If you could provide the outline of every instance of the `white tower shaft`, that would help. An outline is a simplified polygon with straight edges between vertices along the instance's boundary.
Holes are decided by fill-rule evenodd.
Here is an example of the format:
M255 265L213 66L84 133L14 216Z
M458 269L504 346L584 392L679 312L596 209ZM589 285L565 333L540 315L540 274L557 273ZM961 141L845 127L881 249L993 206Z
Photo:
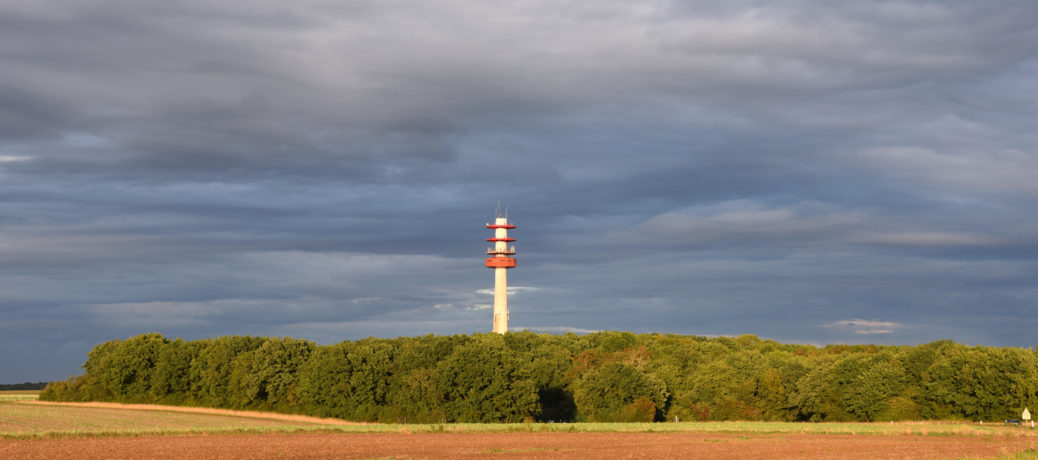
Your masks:
M507 293L507 272L505 268L495 268L494 312L493 332L503 334L508 332L508 316Z

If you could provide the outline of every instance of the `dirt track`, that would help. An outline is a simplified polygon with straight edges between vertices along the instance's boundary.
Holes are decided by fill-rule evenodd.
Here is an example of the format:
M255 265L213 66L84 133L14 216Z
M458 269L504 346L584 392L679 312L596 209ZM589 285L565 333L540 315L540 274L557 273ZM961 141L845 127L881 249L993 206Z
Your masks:
M261 412L221 409L181 406L170 406L147 404L129 404L102 402L74 402L20 401L19 404L28 405L38 405L84 407L125 409L138 410L180 412L257 418L330 425L363 425L364 423L331 418L322 418L299 415L294 415L269 412Z
M368 458L542 458L591 458L595 459L662 458L740 459L745 458L860 459L932 459L970 457L983 458L1006 454L1038 446L1038 440L1027 437L1003 436L874 436L774 434L644 433L461 433L426 434L382 433L378 434L309 434L209 435L62 439L56 440L0 440L0 458L9 459L61 458L66 459L98 459L103 458L166 459L199 458L203 459Z

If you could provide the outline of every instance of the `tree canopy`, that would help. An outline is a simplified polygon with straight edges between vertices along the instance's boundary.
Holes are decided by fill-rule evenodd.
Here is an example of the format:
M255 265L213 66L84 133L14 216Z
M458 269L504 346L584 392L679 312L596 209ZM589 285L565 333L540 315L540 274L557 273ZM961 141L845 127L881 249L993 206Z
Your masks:
M362 339L327 345L291 338L234 336L192 341L172 340L154 332L99 344L88 354L83 375L47 385L41 400L140 402L280 411L354 420L412 423L445 422L614 421L715 420L868 421L919 419L998 420L1015 416L1026 406L1038 407L1038 357L1033 349L966 346L945 340L916 346L834 345L823 347L779 343L749 335L717 338L608 331L584 335L519 333Z

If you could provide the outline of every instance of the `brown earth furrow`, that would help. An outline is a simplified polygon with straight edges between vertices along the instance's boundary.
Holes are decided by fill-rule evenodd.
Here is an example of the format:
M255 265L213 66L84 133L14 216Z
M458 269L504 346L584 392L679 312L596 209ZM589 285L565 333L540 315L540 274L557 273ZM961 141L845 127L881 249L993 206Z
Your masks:
M64 458L69 459L175 459L187 458L210 459L355 459L359 458L466 459L538 459L559 458L582 459L625 459L629 458L692 459L792 458L803 459L919 459L988 458L1037 447L1038 440L1027 437L1003 436L925 436L895 435L883 436L778 434L642 433L388 433L363 434L318 433L310 434L214 435L163 436L131 438L90 438L0 441L0 459Z

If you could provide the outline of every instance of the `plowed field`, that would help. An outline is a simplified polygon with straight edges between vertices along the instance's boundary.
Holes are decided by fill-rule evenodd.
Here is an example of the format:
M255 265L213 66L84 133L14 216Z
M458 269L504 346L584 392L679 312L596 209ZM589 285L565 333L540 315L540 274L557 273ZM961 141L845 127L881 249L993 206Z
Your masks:
M802 434L623 433L324 433L300 434L158 436L37 440L0 440L0 459L32 459L51 458L74 459L130 458L137 459L271 459L442 458L458 459L475 458L580 458L585 459L668 458L733 459L751 458L850 459L942 459L995 457L1038 446L1038 439L1019 436L826 435Z

